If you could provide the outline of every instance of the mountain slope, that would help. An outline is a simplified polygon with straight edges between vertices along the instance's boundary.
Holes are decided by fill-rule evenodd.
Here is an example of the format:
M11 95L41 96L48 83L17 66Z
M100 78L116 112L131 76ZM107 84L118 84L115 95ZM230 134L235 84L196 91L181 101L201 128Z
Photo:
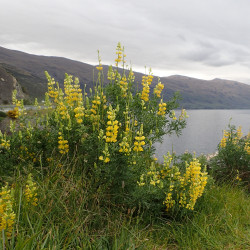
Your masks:
M64 58L33 55L0 47L0 66L6 70L10 74L15 77L22 87L26 94L32 98L36 97L42 99L47 88L47 81L44 74L45 69L62 86L65 73L66 73L79 77L82 88L86 83L87 89L93 86L93 71L95 70L95 66L80 62ZM173 96L174 92L179 91L182 97L181 106L188 108L226 108L230 109L237 108L250 108L250 86L239 82L219 79L210 80L210 81L175 75L161 78L161 82L165 85L163 92L165 100ZM135 72L135 81L141 86L140 84L143 74ZM155 77L150 88L153 88L157 83L157 77ZM104 74L105 76L109 66L104 66ZM104 83L108 83L106 79Z
M17 92L17 96L15 96L19 99L25 99L25 95L22 90L22 88L18 82L15 77L14 77L10 74L3 68L0 65L0 104L11 104L12 98L12 93L15 89Z
M165 77L161 79L165 86L166 93L169 91L173 92L177 90L179 91L182 97L181 104L186 108L222 108L233 109L250 108L250 85L245 84L234 81L225 80L219 79L214 79L210 81L181 76L171 76L169 77Z

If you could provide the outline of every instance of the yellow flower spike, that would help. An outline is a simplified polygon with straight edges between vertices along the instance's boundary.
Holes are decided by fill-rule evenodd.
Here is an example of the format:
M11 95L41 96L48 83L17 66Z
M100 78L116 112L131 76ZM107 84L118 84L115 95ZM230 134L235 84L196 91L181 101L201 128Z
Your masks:
M250 154L250 143L248 142L247 142L244 147L244 150L248 153L246 154Z
M228 138L224 137L221 139L220 146L222 148L226 147L227 139Z
M143 135L143 125L141 125L140 131L137 132L137 136L135 138L134 146L133 150L137 152L141 152L143 151L143 147L141 146L145 145L145 137Z
M2 187L2 189L0 193L0 230L1 232L4 230L8 239L11 237L15 220L16 216L14 212L13 213L14 194L13 189L9 189L8 184L4 187Z
M242 127L240 125L237 130L237 138L238 140L241 139L242 135L243 135L242 131Z
M64 140L62 135L61 134L58 138L58 147L60 154L64 154L68 153L69 149L68 140Z
M107 122L106 133L106 142L117 142L118 128L119 130L118 122L119 121L115 120L116 114L115 115L116 110L113 109L111 105L109 107L109 111L107 112L109 121Z
M167 107L166 109L167 104L163 102L162 98L161 101L159 104L159 108L157 113L159 116L163 116L167 113L166 112Z
M26 184L25 191L25 193L24 193L27 204L31 204L35 206L37 206L37 200L38 202L37 195L37 186L35 182L34 182L31 174L29 174L28 177Z
M161 95L162 90L164 89L164 85L160 82L159 81L154 90L154 95L155 93L157 97L160 97Z

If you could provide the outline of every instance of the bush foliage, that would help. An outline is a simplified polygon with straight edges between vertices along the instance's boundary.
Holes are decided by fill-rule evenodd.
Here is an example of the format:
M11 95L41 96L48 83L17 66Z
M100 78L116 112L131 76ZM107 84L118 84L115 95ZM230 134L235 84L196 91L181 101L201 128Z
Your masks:
M148 75L143 76L140 89L134 79L133 69L125 70L125 57L124 50L119 43L116 50L115 67L110 66L107 75L110 84L104 87L104 75L100 57L98 53L99 64L96 68L97 72L97 78L89 94L80 88L79 79L67 74L65 75L64 88L60 88L58 83L46 72L48 83L48 91L45 96L45 105L43 109L35 102L37 108L32 116L27 113L21 100L17 100L13 92L13 102L16 106L13 111L9 112L9 116L16 119L10 125L11 135L0 134L0 147L1 175L8 179L12 175L18 176L17 187L24 176L29 176L24 195L34 205L40 204L35 195L39 192L38 185L34 182L30 174L36 179L44 180L48 193L43 196L45 201L49 195L50 187L54 185L58 189L67 187L61 201L70 206L73 194L78 197L75 202L85 199L78 195L82 195L86 186L91 197L87 203L94 199L97 207L109 207L113 204L132 211L146 210L153 211L158 215L175 209L182 210L193 210L197 199L202 196L207 180L206 169L202 167L197 159L192 159L183 167L179 167L170 154L166 156L163 164L158 163L154 158L154 143L161 140L163 135L175 132L179 134L186 124L186 111L182 110L181 115L177 118L174 111L178 106L178 94L164 103L161 92L164 87L160 80L152 92L151 87L153 75L150 69ZM13 223L9 226L1 227L7 232L6 237L10 237L10 229ZM3 200L8 204L14 204L12 196ZM122 75L117 71L120 64L123 69ZM13 221L17 217L13 216L9 218ZM1 183L5 184L5 179L1 179ZM68 186L67 180L73 184ZM4 215L0 213L2 222Z
M241 127L236 128L234 125L229 125L227 130L224 131L223 137L218 147L218 153L211 161L212 171L215 178L220 181L227 181L245 184L249 187L250 171L250 134L249 134L243 138L242 137Z

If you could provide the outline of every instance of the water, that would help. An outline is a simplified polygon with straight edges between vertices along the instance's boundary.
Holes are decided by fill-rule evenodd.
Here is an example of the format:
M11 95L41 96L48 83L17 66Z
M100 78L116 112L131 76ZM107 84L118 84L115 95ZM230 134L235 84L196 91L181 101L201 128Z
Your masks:
M162 156L168 151L172 152L172 150L178 154L182 154L187 150L190 152L196 152L197 156L201 154L211 154L216 152L218 143L219 143L223 135L223 130L227 128L229 123L237 127L242 125L242 131L244 136L247 135L250 130L250 110L188 110L187 113L190 116L187 120L187 124L186 128L182 131L182 135L178 137L175 135L168 136L168 135L165 136L162 144L158 143L155 144L156 150L156 157L160 160L162 160Z
M6 112L10 110L13 110L15 107L15 105L0 105L0 111ZM38 108L32 105L26 105L24 106L26 110L34 109ZM43 108L43 106L40 107Z

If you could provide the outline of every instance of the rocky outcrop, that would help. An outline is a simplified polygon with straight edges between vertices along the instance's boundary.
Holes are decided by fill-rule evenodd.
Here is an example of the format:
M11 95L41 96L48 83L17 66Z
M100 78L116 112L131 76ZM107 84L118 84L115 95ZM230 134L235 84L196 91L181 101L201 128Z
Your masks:
M24 94L20 85L17 81L15 77L14 77L5 70L4 68L0 67L0 104L11 104L12 102L12 94L13 90L17 90L17 98L19 99L23 99L25 98L25 94Z

